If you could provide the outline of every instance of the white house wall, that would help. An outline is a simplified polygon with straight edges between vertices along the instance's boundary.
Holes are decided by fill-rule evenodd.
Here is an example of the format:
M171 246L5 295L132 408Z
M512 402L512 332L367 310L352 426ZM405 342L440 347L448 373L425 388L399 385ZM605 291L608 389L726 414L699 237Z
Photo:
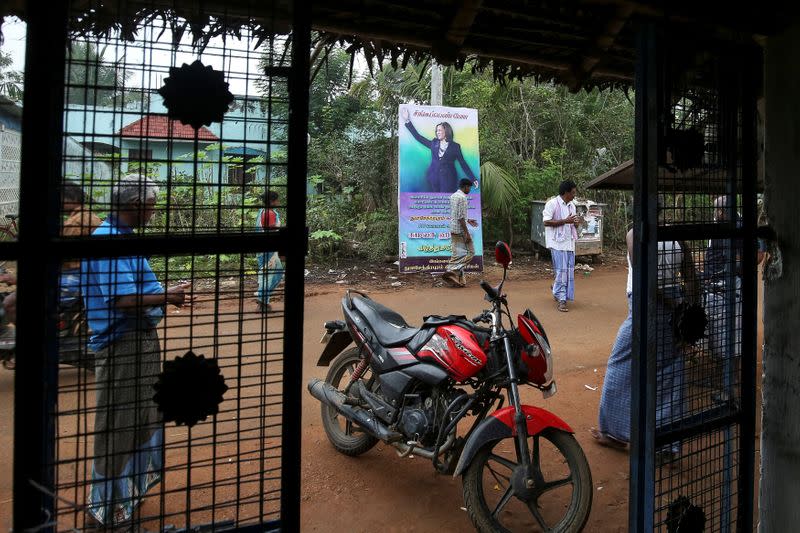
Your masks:
M0 217L9 214L14 214L18 213L21 145L21 132L3 127L0 131Z

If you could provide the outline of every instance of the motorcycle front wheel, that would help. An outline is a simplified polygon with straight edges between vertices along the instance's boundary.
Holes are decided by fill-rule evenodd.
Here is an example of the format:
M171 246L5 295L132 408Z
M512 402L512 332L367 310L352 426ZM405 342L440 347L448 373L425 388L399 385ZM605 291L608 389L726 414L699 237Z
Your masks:
M463 489L466 508L476 529L484 533L531 531L574 533L581 531L589 516L593 494L591 474L587 460L579 444L571 434L559 430L549 429L528 439L533 474L531 486L519 480L527 479L520 467L514 439L505 439L488 443L476 454L463 477Z
M377 444L378 440L365 432L352 422L348 420L333 407L323 403L321 407L321 413L323 425L329 440L337 451L349 456L358 456L369 450ZM344 351L333 360L326 377L326 381L338 390L343 390L361 360L359 349L354 347ZM366 383L372 371L368 369L360 379Z

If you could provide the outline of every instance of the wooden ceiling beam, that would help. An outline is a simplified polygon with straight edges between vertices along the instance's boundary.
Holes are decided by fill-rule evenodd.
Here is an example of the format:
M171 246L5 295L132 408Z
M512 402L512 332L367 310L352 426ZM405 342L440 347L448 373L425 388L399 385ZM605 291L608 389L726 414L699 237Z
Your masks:
M519 11L491 6L482 6L481 11L501 18L505 20L523 21L531 24L537 27L557 27L566 30L579 31L582 29L581 25L573 21L542 16L533 14L529 12Z
M636 15L682 24L701 26L731 32L744 32L754 35L769 35L775 33L781 25L790 23L791 16L798 16L798 7L784 7L787 17L775 13L775 3L769 2L767 6L760 6L756 9L737 11L735 7L721 11L717 5L694 1L673 1L669 3L669 8L665 9L635 0L582 0L586 5L593 6L603 5L605 6L632 7Z
M430 52L432 47L432 43L416 36L410 37L406 34L394 31L384 30L364 30L356 32L351 28L337 26L318 20L315 24L315 29L326 32L343 36L343 37L356 35L361 39L384 40L425 51ZM507 54L508 50L490 49L481 48L481 50L473 49L467 46L461 52L465 54L474 54L488 59L495 58L500 60L540 66L550 69L563 70L567 69L568 65L562 62L557 62L529 57L523 54Z
M471 29L483 0L461 0L460 5L451 19L443 37L434 41L432 48L433 55L443 64L451 64L458 58L461 49Z
M416 7L395 2L376 0L369 0L366 4L357 9L352 9L349 13L345 13L345 7L336 2L326 3L314 3L312 10L313 18L321 17L326 18L341 17L345 15L344 20L350 19L354 20L365 12L383 14L388 19L396 20L400 17L405 18L411 17L420 18L442 24L443 18L435 4L431 3L429 8Z
M396 26L391 29L385 28L378 29L373 24L369 27L359 27L347 26L338 24L331 21L315 20L313 26L315 30L321 31L346 37L351 36L356 36L361 39L382 40L417 48L429 50L432 46L432 42L420 37L424 32L415 31L413 35L396 29Z
M536 67L542 67L554 71L565 73L569 71L570 66L567 62L555 61L550 59L537 57L529 54L519 53L505 49L482 47L478 50L465 46L463 52L488 59L494 59L505 62ZM632 81L633 77L633 68L631 67L630 72L623 70L618 71L608 68L602 70L598 69L593 72L594 77L601 78L610 78L627 81Z
M463 0L460 7L451 21L445 37L448 42L460 47L464 42L471 29L483 0Z
M502 47L486 45L474 46L467 40L461 50L462 54L475 56L530 67L539 67L552 72L557 72L560 80L564 79L571 66L568 61L557 61L510 49L509 47ZM421 51L430 53L432 48L431 42L419 37L426 33L417 33L413 36L401 31L384 29L377 30L373 25L370 30L363 29L356 31L351 27L338 26L326 21L317 20L314 25L315 29L344 37L357 35L360 39L367 39L387 41ZM633 70L632 65L630 69L615 70L611 68L593 70L593 78L612 79L630 83L633 77Z
M602 58L613 44L635 10L632 5L621 5L616 10L614 14L606 23L602 31L595 39L589 48L578 54L581 59L571 67L570 79L567 84L571 91L578 91L583 83L592 73Z

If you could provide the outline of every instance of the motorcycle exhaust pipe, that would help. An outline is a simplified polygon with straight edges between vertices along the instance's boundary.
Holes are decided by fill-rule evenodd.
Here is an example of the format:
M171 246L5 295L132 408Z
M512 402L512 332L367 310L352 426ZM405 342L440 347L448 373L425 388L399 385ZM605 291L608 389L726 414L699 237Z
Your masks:
M414 443L395 442L390 444L397 449L399 457L406 457L413 453L418 456L431 460L433 459L434 453L432 449L422 447ZM439 449L438 456L441 456L447 452L451 448L455 441L455 432L452 432Z
M403 439L402 434L392 431L385 425L376 419L376 417L363 408L345 403L346 395L321 379L312 379L308 384L309 393L321 402L334 408L347 419L357 424L364 430L375 438L390 443Z

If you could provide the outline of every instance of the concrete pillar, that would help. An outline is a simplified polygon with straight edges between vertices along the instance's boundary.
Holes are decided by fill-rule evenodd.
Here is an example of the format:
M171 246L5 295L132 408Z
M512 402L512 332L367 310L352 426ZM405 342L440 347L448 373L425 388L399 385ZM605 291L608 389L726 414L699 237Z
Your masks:
M443 71L442 66L438 64L434 59L431 63L431 105L441 106L443 101Z
M773 532L796 531L800 522L800 215L800 89L800 24L768 41L766 46L765 111L765 197L766 211L771 225L777 234L776 264L769 267L764 293L764 351L759 530L768 533Z

